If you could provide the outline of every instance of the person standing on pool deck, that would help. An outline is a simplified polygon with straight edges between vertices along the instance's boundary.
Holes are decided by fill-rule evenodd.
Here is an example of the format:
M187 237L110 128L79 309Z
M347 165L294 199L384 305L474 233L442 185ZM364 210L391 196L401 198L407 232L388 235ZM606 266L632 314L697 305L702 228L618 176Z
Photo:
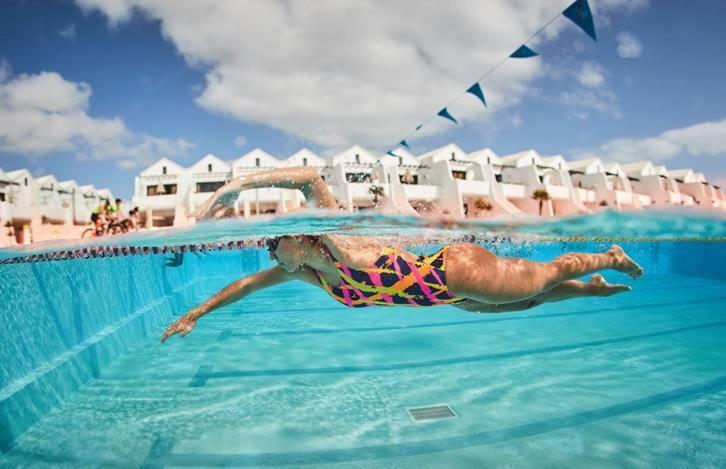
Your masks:
M413 306L430 306L447 304L472 312L495 313L525 310L544 303L582 297L607 296L631 290L628 285L608 284L601 275L595 273L587 283L575 279L606 269L613 269L637 278L643 275L643 269L614 244L607 252L597 254L575 253L564 254L550 262L536 262L524 259L499 257L479 245L470 243L453 243L428 256L418 256L397 246L385 245L375 237L330 234L283 236L266 241L270 256L278 265L235 281L170 325L161 338L162 343L175 334L184 336L191 332L200 317L262 289L293 280L302 280L325 290L331 297L349 307L396 305ZM198 211L198 219L215 218L225 214L243 190L266 187L299 189L316 208L339 209L338 203L314 168L306 167L293 167L261 172L236 179L219 189Z

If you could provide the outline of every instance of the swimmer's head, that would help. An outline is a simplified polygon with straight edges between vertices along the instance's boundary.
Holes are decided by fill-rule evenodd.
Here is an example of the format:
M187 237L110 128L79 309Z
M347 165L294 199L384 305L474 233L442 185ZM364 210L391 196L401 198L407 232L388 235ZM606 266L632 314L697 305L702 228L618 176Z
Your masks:
M304 236L281 236L268 239L265 243L270 254L271 259L277 261L280 266L288 272L292 272L299 271L302 267L306 260L306 255L302 244L306 237Z

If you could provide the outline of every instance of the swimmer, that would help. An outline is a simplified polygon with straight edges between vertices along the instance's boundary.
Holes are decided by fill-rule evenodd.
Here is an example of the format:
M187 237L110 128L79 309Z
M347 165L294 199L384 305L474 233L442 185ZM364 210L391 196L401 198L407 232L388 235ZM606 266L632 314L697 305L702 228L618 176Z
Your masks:
M267 240L267 246L271 259L277 262L276 266L235 281L170 325L161 338L162 343L175 334L184 336L193 330L199 318L219 308L237 301L254 292L293 280L305 281L324 290L335 300L349 307L382 306L423 306L450 305L470 312L495 313L526 310L544 303L584 297L603 297L632 290L628 285L607 283L599 271L609 269L625 273L634 278L642 277L643 269L616 244L602 254L567 253L549 262L538 262L517 258L499 257L477 244L457 243L446 245L431 255L419 256L395 245L384 244L374 237L336 234L283 236ZM200 219L213 218L224 212L227 205L234 202L240 191L252 188L273 187L300 189L308 201L318 208L337 209L339 205L314 168L301 167L264 172L239 178L218 190L199 212ZM586 282L577 279L588 274L595 274Z

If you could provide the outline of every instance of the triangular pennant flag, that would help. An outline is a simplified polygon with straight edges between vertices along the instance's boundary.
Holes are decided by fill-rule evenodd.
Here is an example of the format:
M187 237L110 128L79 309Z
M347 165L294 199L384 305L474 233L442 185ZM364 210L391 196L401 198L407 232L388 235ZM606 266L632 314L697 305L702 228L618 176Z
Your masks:
M411 148L407 142L405 141L407 140L403 140L399 142L399 145L403 146L409 149Z
M443 108L443 109L439 111L437 115L445 118L449 120L450 120L456 124L458 124L457 120L448 112L447 108Z
M566 9L562 14L573 22L589 35L592 39L596 41L596 34L592 14L587 0L577 0Z
M538 55L538 53L537 53L525 45L522 45L514 52L509 56L512 58L527 58L534 57Z
M478 82L476 83L470 87L467 91L467 92L472 94L479 98L485 107L487 107L487 105L485 97L482 89Z
M398 156L394 154L392 150L390 150L386 152L386 154L394 157Z
M423 124L421 124L417 126L415 130L416 131L420 130L423 126Z

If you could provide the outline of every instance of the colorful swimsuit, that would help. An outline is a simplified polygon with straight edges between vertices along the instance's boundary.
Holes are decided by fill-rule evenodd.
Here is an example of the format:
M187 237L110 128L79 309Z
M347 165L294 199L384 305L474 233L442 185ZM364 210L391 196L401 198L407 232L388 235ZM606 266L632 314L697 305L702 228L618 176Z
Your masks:
M448 290L445 277L445 267L443 255L448 245L430 256L419 256L416 261L410 262L397 254L395 249L388 248L371 268L353 269L339 262L331 255L336 269L342 280L339 286L330 285L322 275L314 271L324 290L336 300L350 307L381 306L392 305L429 306L455 303L465 299L456 297Z

